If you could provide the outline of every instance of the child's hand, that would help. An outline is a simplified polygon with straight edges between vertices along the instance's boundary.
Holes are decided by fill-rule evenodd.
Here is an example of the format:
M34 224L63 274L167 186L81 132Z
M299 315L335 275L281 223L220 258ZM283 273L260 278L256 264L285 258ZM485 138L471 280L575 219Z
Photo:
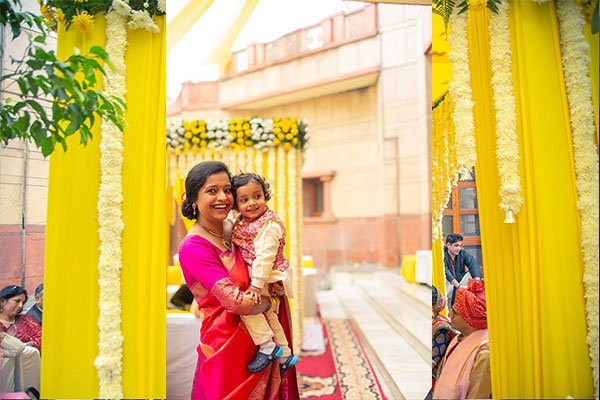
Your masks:
M282 281L278 281L273 283L269 284L269 292L272 297L279 297L284 295L285 293L285 289Z
M260 295L261 289L251 285L246 291L245 293L250 295L252 300L253 300L254 304L256 304L260 303Z

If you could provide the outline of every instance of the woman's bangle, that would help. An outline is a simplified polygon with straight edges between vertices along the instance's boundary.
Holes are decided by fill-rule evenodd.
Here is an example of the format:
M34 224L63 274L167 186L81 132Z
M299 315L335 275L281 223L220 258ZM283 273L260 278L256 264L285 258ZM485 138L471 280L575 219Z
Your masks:
M277 306L277 301L276 299L272 297L268 297L268 298L270 302L270 308L266 311L275 311L275 307Z

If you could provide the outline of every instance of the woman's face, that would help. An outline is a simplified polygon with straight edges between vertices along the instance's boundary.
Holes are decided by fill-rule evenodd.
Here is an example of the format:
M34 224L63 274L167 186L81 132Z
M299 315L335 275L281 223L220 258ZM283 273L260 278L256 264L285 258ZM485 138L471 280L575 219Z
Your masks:
M233 198L229 176L224 172L211 175L207 178L206 183L199 189L195 203L199 213L198 219L205 222L212 221L221 221L225 220L233 205Z
M24 293L21 294L8 299L4 299L0 300L1 305L3 314L10 318L14 318L19 312L21 312L26 301L26 298Z

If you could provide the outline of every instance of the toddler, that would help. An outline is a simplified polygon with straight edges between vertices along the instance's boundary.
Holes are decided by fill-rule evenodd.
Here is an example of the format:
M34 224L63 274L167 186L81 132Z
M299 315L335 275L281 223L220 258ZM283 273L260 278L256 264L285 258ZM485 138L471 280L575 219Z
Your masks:
M235 201L235 207L240 213L233 227L232 234L232 241L238 248L250 271L251 284L246 292L252 295L254 301L258 301L261 295L270 296L268 288L269 284L286 280L289 263L284 255L285 237L285 226L279 217L265 205L271 196L269 186L261 176L253 173L242 173L232 177L232 190ZM240 316L254 342L259 348L256 357L248 366L248 370L253 373L263 370L277 357L280 362L280 371L282 375L299 360L291 351L276 312L279 302L276 306L261 314Z

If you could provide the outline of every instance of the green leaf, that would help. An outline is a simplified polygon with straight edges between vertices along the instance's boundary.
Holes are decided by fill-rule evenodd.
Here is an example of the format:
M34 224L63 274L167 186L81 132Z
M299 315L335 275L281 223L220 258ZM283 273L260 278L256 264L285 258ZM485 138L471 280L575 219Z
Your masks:
M433 8L437 14L441 16L444 22L445 27L447 30L448 23L453 12L455 7L455 0L433 0Z

